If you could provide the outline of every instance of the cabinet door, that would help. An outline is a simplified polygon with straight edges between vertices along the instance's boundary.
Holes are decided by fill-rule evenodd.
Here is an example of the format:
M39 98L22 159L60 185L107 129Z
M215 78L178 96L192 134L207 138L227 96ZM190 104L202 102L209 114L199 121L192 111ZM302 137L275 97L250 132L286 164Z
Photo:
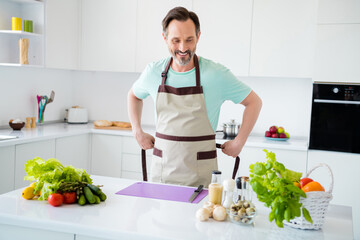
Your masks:
M122 136L117 136L98 134L92 134L92 147L91 170L91 174L106 176L113 177L121 177L121 165L122 143Z
M16 145L15 178L15 189L20 188L29 185L29 181L25 181L24 178L26 175L24 168L25 163L30 160L36 157L39 157L45 160L55 157L55 139L52 140L42 141L23 144Z
M360 24L334 24L330 25L319 25L318 30L316 50L315 60L314 81L336 82L349 82L360 83L360 77Z
M46 51L45 49L46 57L46 67L50 68L73 69L78 69L79 43L80 30L79 23L79 0L51 0L46 2Z
M76 168L80 168L84 169L89 173L90 167L89 169L90 157L90 143L89 134L85 134L81 135L68 137L65 137L56 139L56 158L60 160L63 165L71 165Z
M156 61L169 56L169 52L166 44L163 39L162 34L162 21L170 9L178 6L182 6L191 11L192 1L190 0L174 0L170 1L166 0L158 0L154 1L142 0L138 0L137 20L136 63L136 67L135 71L142 72L145 68L148 63Z
M314 55L317 19L317 1L309 0L300 1L278 0L269 1L267 0L254 0L252 31L250 69L250 75L254 76L295 77L311 77L313 72Z
M340 24L347 23L360 23L360 0L319 0L318 23L319 24L334 24L342 23Z
M136 15L137 1L129 0L87 0L81 2L81 13L82 31L81 42L80 65L80 70L107 71L113 71L132 72L135 70L136 28ZM154 15L152 13L147 15Z
M14 190L14 179L15 159L15 146L9 146L7 147L0 147L0 183L1 181L0 190L0 194L1 194Z
M4 224L0 224L0 239L17 239L38 240L49 240L47 239L55 240L71 240L75 239L75 235L71 233L58 232L40 229L24 227L20 226L10 225Z
M253 0L244 0L240 1L236 0L227 0L223 1L213 0L194 0L193 2L194 10L198 15L201 25L201 34L197 49L199 55L220 63L224 65L232 71L235 75L242 76L247 76L249 71L250 43L252 8Z

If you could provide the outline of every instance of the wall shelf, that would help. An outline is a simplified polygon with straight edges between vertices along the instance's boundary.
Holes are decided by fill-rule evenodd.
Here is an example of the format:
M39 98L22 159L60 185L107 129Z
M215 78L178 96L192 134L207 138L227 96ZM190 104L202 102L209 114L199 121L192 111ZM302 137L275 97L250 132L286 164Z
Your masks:
M14 35L27 36L36 37L40 37L44 36L42 34L34 33L27 32L21 31L5 30L0 30L0 34L7 34Z

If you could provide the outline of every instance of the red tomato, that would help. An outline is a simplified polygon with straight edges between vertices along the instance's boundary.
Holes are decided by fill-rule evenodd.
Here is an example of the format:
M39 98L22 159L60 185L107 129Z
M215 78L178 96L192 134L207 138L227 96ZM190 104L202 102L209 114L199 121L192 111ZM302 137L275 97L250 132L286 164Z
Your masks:
M62 205L62 204L64 200L64 199L63 195L62 195L58 193L52 193L54 194L50 194L50 196L48 198L48 203L53 206L58 206Z
M75 203L77 199L76 194L76 192L65 192L64 194L63 192L64 202L66 204L70 204Z
M300 181L301 188L305 186L307 184L313 181L311 178L302 178Z

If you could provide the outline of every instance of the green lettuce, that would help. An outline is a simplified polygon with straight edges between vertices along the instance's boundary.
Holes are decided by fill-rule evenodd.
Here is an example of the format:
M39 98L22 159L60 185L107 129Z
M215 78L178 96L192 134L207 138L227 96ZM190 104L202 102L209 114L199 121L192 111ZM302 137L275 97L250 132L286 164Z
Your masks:
M88 183L92 183L90 176L84 169L75 168L71 165L63 166L59 160L54 158L51 158L46 161L41 158L37 157L27 161L25 165L25 171L27 174L24 178L24 180L35 181L37 182L35 189L35 192L41 192L39 200L47 200L49 195L53 193L56 193L59 188L60 183L65 182L75 182L79 181Z

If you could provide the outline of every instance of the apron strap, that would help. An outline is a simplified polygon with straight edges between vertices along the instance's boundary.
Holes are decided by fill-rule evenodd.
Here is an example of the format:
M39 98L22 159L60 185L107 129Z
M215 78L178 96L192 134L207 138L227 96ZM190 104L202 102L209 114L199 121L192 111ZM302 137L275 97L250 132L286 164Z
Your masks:
M200 87L200 72L198 58L196 54L194 54L193 59L194 57L194 61L196 76L196 86L199 87ZM165 70L161 73L162 81L161 85L165 85L166 80L167 78L167 74L173 59L172 57L171 57L166 66Z
M146 160L146 153L144 149L143 148L141 153L142 159L142 169L143 177L143 181L147 181L147 175Z
M232 179L236 180L235 179L239 166L240 162L240 158L238 155L235 159L235 162L232 175ZM221 144L216 143L216 148L221 148Z

